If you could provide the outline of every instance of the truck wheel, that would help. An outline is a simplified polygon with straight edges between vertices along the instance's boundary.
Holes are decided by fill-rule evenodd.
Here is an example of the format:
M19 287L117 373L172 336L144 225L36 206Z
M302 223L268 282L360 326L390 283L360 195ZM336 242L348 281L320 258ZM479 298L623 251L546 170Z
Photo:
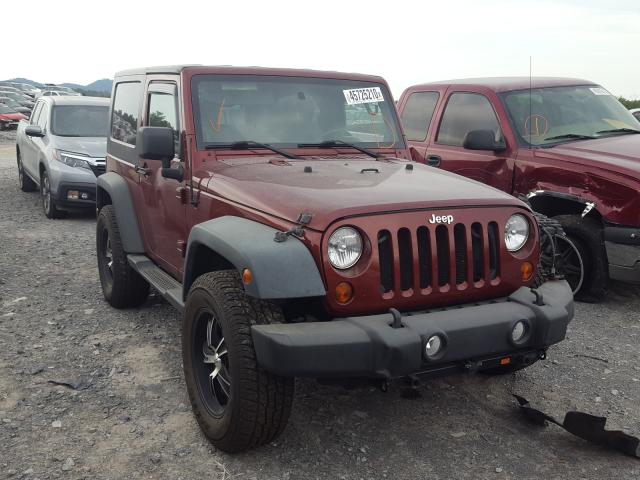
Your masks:
M149 283L129 266L120 235L113 205L106 205L100 210L97 221L96 234L96 241L99 275L104 296L111 306L121 309L139 306L147 299L149 291Z
M50 180L47 172L44 170L41 175L40 189L42 201L43 209L46 217L50 219L55 219L65 217L66 212L58 209L52 194L51 189Z
M581 284L575 293L576 299L588 302L598 302L606 295L608 284L608 268L601 228L595 220L575 215L561 215L555 217L562 225L567 236L580 254L576 255L569 247L561 252L562 269L563 269L568 281L572 278L576 278L576 273L581 267L583 272Z
M540 229L540 249L541 253L540 264L534 284L535 288L548 280L556 279L560 274L566 279L575 295L582 287L584 280L584 268L581 252L565 233L561 223L556 219L547 217L539 213L534 213Z
M183 365L188 392L195 416L204 433L216 447L225 452L238 452L270 442L278 436L285 427L291 410L295 380L270 374L258 365L252 341L251 328L253 324L275 323L285 321L278 307L270 303L250 298L245 293L236 271L208 272L196 279L190 290L186 303L182 335Z
M18 177L20 189L24 192L28 192L35 191L37 187L35 183L25 172L21 161L21 157L19 152L17 152Z

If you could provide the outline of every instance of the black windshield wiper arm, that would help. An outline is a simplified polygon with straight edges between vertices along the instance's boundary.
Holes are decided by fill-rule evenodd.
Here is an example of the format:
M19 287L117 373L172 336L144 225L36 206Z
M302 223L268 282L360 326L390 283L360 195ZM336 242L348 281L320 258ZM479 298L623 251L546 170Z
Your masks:
M255 148L261 148L266 149L283 156L289 159L297 159L301 158L297 156L274 147L268 144L247 140L243 140L229 143L211 144L205 146L205 149L209 150L212 149L219 149L228 148L234 150L243 150Z
M572 139L594 139L598 137L587 135L577 134L573 133L569 133L567 134L560 135L549 137L544 139L545 141L550 140Z
M321 148L333 148L342 146L345 147L352 148L373 158L379 158L379 154L372 151L356 145L346 142L339 140L328 140L318 143L298 144L298 148L310 148L314 147Z
M603 130L595 132L598 134L617 133L633 133L635 134L640 133L640 130L638 130L630 128L616 128L618 129Z

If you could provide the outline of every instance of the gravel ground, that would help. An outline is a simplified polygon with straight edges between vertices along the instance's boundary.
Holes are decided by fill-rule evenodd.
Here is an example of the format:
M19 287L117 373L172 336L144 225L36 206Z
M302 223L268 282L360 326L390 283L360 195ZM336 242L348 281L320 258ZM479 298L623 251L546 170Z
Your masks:
M419 398L404 398L397 387L386 393L370 388L348 390L320 385L313 381L298 381L292 417L284 433L275 443L234 457L217 451L205 440L192 417L181 371L180 318L169 305L155 295L139 310L116 311L103 301L96 269L93 216L74 216L54 222L43 217L37 193L23 193L18 189L13 133L0 136L0 478L113 478L366 479L505 479L514 478L577 479L640 478L640 461L586 443L554 427L542 429L523 423L510 393L519 393L559 419L571 408L609 417L609 428L622 428L640 435L640 300L638 288L615 284L608 299L600 305L579 304L566 341L549 351L549 359L515 375L498 378L459 375L426 383ZM76 389L50 382L75 382Z

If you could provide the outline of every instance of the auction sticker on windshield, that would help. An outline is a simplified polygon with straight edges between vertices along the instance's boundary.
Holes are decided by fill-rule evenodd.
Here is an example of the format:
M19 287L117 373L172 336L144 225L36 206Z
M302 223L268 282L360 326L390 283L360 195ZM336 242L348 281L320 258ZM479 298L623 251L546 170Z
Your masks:
M343 91L347 104L352 105L366 103L372 103L383 102L384 98L382 93L380 87L373 87L369 88L364 88L343 90Z
M601 87L596 87L594 88L590 88L591 91L596 95L603 95L607 96L611 94L608 91Z

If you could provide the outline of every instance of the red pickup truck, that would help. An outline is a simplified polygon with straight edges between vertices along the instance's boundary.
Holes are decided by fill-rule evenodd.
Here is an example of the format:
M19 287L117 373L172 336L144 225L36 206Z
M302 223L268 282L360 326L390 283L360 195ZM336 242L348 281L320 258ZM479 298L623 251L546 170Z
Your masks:
M560 250L567 279L579 298L596 301L604 296L609 279L640 283L640 123L606 90L593 82L575 79L514 77L455 80L412 86L401 95L398 106L413 160L457 173L526 199L535 210L560 221L572 242L561 243Z

